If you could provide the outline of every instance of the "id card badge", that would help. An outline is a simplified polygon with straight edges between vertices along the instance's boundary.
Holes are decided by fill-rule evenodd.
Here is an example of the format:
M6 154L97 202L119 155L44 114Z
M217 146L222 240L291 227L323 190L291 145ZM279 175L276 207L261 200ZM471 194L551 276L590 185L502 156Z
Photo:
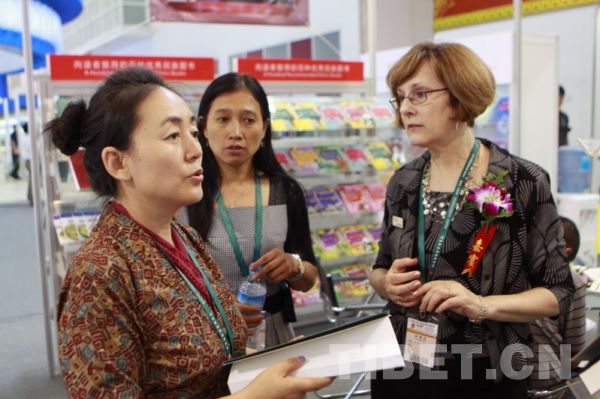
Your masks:
M415 316L407 318L407 324L405 344L404 355L404 359L413 363L417 363L430 368L434 367L434 362L436 350L437 338L439 323L436 317L427 315L421 317Z

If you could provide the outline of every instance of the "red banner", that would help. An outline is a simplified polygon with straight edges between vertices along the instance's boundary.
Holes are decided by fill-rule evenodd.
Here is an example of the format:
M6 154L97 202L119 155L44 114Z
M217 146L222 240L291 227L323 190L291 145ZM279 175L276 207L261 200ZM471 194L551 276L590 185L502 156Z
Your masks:
M364 81L363 62L351 62L320 60L284 59L238 59L238 72L248 74L261 81Z
M512 17L512 0L435 0L435 16L434 29L439 30L503 19ZM523 15L527 15L587 5L596 3L600 3L600 0L523 0L522 9Z
M216 23L265 24L270 25L308 25L308 0L210 0L206 1L184 0L150 0L150 9L152 20L159 21L170 21Z
M49 54L50 79L54 81L59 80L77 81L102 80L115 71L130 67L142 67L150 69L158 73L166 80L185 81L209 81L215 78L215 59L207 58L175 57L152 57L130 56L94 55L69 55Z
M458 1L448 0L435 0L435 18L439 18L487 9L505 5L512 5L513 0L462 0ZM523 0L523 3L527 2L529 0Z

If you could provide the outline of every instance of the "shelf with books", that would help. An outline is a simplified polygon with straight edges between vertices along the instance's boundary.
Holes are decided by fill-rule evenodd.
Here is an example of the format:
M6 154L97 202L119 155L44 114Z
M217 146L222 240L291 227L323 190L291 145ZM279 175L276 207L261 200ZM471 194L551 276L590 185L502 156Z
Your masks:
M351 213L344 211L339 212L309 213L310 227L314 230L326 229L336 227L345 224L360 224L364 225L369 224L380 223L383 218L383 212L368 211L357 213Z

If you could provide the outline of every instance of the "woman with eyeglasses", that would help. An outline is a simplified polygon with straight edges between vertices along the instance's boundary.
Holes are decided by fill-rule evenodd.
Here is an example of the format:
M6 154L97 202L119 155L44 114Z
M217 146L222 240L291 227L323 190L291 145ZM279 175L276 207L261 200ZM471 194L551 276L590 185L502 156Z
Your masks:
M494 100L495 83L491 71L470 49L458 44L421 43L416 45L390 69L387 80L393 96L391 102L397 112L397 125L405 130L411 143L428 149L423 155L396 171L388 185L384 218L384 231L370 280L376 291L386 299L407 364L406 369L379 371L372 383L373 398L408 396L412 398L462 398L469 397L526 398L528 368L524 368L531 353L527 347L530 337L528 321L556 315L568 309L573 290L561 228L547 173L537 165L512 155L489 141L476 138L473 133L474 121Z

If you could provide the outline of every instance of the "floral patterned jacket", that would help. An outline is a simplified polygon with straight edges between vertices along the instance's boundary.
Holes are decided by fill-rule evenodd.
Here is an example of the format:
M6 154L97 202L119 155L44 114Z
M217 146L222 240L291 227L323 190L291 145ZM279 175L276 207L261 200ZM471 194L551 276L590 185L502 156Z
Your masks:
M222 366L226 356L221 340L193 293L176 270L155 245L151 237L135 222L116 211L112 205L108 204L91 235L73 260L60 294L58 308L59 348L65 382L70 398L213 398L227 393L226 379L227 375ZM243 353L246 336L245 324L234 303L227 284L216 264L206 253L203 242L192 228L179 225L185 233L183 240L192 249L199 264L204 267L234 330L234 352Z

